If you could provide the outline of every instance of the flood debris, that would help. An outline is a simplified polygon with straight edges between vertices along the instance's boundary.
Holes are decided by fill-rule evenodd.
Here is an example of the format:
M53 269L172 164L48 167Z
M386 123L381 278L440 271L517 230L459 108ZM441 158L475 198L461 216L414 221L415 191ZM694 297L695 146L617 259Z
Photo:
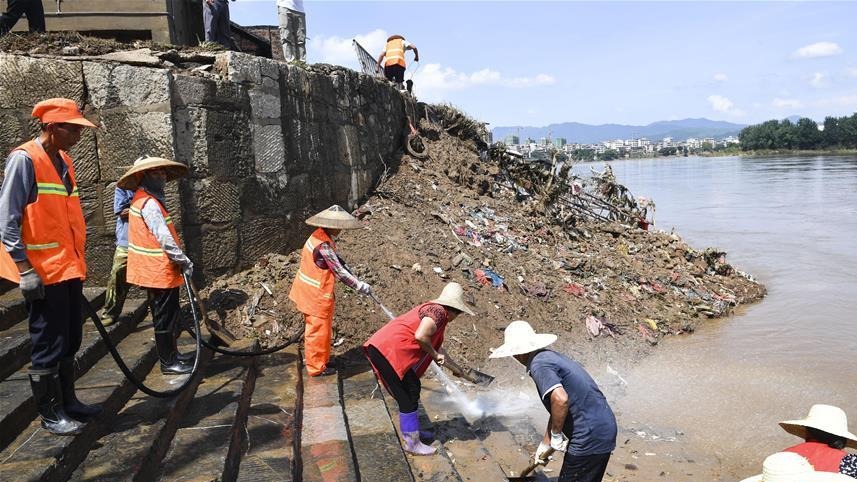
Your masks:
M457 350L465 364L479 368L484 365L490 346L499 346L502 334L496 327L517 319L529 320L542 331L564 333L563 339L581 355L619 353L629 360L642 355L665 336L691 332L708 318L728 315L735 307L764 297L765 287L727 263L725 252L714 248L697 250L683 242L679 235L654 229L654 201L634 197L617 179L608 165L584 178L570 177L570 164L556 157L533 163L497 144L486 144L484 126L446 106L421 106L416 128L430 155L422 159L404 153L385 173L375 191L357 210L366 228L343 233L336 242L349 253L349 264L391 311L399 313L420 302L429 300L446 281L460 282L478 313L475 324L451 324L447 336L461 342ZM287 255L271 254L246 271L211 283L209 309L227 326L245 336L260 338L264 346L271 346L303 324L287 297L299 256L298 250ZM360 346L387 318L373 301L338 285L333 339L342 343L333 350L339 355ZM279 334L266 335L263 327L242 325L238 302L251 305L263 281L273 293L261 297L255 310L281 325Z

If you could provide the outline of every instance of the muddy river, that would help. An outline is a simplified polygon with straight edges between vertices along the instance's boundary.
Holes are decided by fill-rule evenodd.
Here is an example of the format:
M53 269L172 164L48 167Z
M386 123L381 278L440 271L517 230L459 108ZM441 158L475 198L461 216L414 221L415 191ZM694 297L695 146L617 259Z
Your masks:
M774 158L685 158L613 162L614 173L635 195L651 197L657 202L657 228L676 231L697 248L716 246L727 250L729 261L760 279L769 289L767 298L727 319L712 321L692 335L664 341L654 355L621 374L628 384L612 402L624 421L648 428L650 432L677 435L684 452L716 466L719 480L735 480L757 473L763 457L799 441L777 426L779 420L803 417L812 403L836 404L849 412L851 431L857 430L857 369L854 360L857 344L857 157L822 156Z

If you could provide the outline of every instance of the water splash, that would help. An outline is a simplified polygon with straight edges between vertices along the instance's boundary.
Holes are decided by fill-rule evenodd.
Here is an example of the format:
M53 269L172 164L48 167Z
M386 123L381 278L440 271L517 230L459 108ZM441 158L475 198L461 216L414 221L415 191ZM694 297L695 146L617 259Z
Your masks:
M491 416L499 418L518 418L523 414L544 410L536 395L532 392L525 392L521 390L494 389L489 391L484 391L468 395L444 372L433 362L430 366L432 373L446 390L447 394L447 401L453 403L461 414L472 423Z

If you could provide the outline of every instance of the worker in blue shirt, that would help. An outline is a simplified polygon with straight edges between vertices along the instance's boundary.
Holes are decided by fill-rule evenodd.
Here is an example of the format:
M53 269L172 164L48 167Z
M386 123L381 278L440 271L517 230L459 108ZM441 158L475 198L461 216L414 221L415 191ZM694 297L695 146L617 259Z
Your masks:
M101 318L102 324L108 326L117 320L122 311L129 287L126 281L128 240L128 220L131 201L135 191L115 187L113 210L116 220L115 234L116 238L116 247L106 293L104 307Z
M611 454L615 447L617 428L615 417L604 396L595 382L579 363L545 347L555 342L558 336L551 334L537 334L527 321L514 321L505 329L503 345L491 352L490 359L511 356L524 365L536 385L541 401L550 414L544 437L533 457L537 463L546 465L552 452L565 452L563 463L558 482L598 482L602 480Z

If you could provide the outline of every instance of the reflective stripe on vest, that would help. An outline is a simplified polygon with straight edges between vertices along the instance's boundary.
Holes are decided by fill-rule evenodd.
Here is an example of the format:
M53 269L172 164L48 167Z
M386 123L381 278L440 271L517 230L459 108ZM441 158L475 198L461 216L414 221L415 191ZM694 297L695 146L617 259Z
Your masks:
M315 249L322 243L329 243L335 250L335 245L332 240L322 228L317 228L307 240L301 252L301 263L290 290L289 297L296 305L298 310L306 314L319 317L327 317L332 316L335 302L334 291L335 279L330 270L320 268L315 264L314 255Z
M144 222L142 211L147 202L156 202L175 241L179 243L180 239L173 225L169 214L160 202L141 188L134 195L129 211L129 227L127 271L127 281L132 284L149 288L173 288L181 285L183 281L180 268L167 257L160 244Z
M71 158L63 151L59 151L60 157L66 166L67 174L72 186L70 195L50 157L36 141L30 141L14 149L25 151L31 160L34 169L37 200L25 206L21 220L21 239L25 247L27 258L46 286L72 279L85 279L86 272L85 253L86 228ZM20 281L19 271L6 250L0 250L0 276L16 283Z
M404 40L400 38L396 38L388 41L385 48L385 66L398 65L406 68Z

